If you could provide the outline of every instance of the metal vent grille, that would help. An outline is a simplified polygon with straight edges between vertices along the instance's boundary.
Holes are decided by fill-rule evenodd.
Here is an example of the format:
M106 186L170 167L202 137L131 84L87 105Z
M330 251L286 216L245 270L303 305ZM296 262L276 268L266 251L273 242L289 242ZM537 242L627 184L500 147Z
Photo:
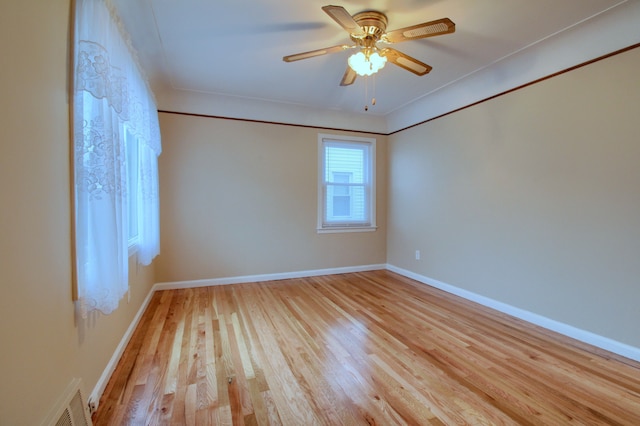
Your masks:
M82 395L79 389L78 389L69 404L69 408L73 419L73 426L89 426L89 423L85 414L85 410Z
M56 424L56 426L73 426L73 421L70 414L70 412L67 407L63 412Z
M89 410L89 408L84 399L81 388L81 379L74 379L67 387L61 397L57 404L52 411L48 421L44 423L45 425L56 426L92 426Z

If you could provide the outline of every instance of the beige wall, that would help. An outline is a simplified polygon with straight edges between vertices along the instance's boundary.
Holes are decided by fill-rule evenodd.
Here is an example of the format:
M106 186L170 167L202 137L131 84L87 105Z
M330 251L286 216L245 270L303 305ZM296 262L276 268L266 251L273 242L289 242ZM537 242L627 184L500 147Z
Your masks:
M348 266L386 263L386 137L377 137L378 219L379 229L375 232L328 234L317 234L316 229L317 205L317 133L336 133L316 129L162 113L160 119L164 151L159 161L161 209L161 251L156 270L158 282L193 280L301 271Z
M637 116L640 110L640 49L635 49L394 135L389 140L389 207L388 262L395 266L636 347L640 347L640 308L640 121ZM422 260L415 261L415 249L422 251Z
M125 299L118 310L109 317L96 316L86 321L77 321L71 299L71 241L68 102L67 94L68 48L70 6L68 0L40 1L3 1L0 7L0 49L2 56L0 83L0 193L0 378L0 425L37 425L43 420L62 392L75 376L82 378L87 392L92 390L154 281L152 268L132 269L132 294L130 303Z

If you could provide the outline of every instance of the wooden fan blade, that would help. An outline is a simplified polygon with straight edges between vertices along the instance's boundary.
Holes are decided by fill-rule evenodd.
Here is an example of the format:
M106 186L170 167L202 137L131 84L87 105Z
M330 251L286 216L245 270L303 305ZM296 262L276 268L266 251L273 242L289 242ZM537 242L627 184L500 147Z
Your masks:
M341 6L328 5L321 8L326 13L344 29L351 34L359 36L364 36L365 34L364 30L360 26L346 10Z
M424 75L428 73L432 70L432 67L412 57L394 49L388 48L382 49L381 55L387 57L388 61L417 75L420 76Z
M356 72L349 66L347 66L346 70L342 79L340 86L347 86L353 84L357 76Z
M291 55L285 56L283 57L283 61L287 62L291 62L323 55L342 51L350 48L353 46L343 45L338 45L336 46L330 47Z
M455 32L455 24L448 18L445 18L428 22L388 32L382 37L381 41L393 43L441 35Z

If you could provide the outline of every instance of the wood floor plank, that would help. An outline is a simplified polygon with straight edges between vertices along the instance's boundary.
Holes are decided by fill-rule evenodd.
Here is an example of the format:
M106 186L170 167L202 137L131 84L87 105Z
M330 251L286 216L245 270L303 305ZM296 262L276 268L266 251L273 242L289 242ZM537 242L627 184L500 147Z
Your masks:
M104 392L93 424L100 425L401 425L489 424L494 425L640 425L640 363L568 338L387 271L366 272L234 285L155 292Z

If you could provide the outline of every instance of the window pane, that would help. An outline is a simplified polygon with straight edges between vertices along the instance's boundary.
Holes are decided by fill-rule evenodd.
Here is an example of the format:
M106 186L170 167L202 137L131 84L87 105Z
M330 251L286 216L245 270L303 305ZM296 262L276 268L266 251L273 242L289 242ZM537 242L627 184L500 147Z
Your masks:
M372 213L372 204L373 166L372 161L375 155L373 151L375 140L352 137L347 137L343 140L319 136L320 157L319 208L319 229L375 227L375 217Z
M341 176L345 173L349 174L351 179L350 182L357 183L365 183L365 156L364 147L338 147L327 144L325 154L325 175L328 182L336 182L332 180L337 176Z
M333 198L333 216L349 216L351 211L350 206L351 202L349 196L336 195Z
M342 183L347 184L351 182L351 174L353 173L347 172L333 172L333 178L332 183ZM349 196L349 185L336 185L334 191L334 195L340 195Z

